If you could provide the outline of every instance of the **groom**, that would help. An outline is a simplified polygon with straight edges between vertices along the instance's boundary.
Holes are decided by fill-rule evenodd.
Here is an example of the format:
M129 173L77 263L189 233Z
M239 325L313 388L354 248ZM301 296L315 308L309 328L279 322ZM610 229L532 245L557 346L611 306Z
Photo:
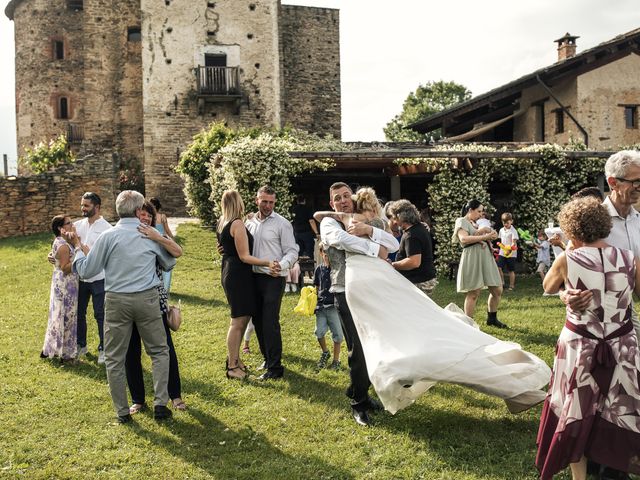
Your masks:
M357 424L364 426L370 425L368 410L382 410L382 405L368 395L370 383L362 347L346 298L345 289L345 251L386 259L388 252L398 251L398 242L391 234L363 223L352 224L346 232L341 223L334 219L325 217L320 224L320 231L322 242L329 247L327 251L331 267L331 291L334 295L345 338L347 344L351 383L347 389L346 394L350 399L353 417ZM338 182L330 186L330 204L335 212L353 213L354 207L351 188L346 183Z

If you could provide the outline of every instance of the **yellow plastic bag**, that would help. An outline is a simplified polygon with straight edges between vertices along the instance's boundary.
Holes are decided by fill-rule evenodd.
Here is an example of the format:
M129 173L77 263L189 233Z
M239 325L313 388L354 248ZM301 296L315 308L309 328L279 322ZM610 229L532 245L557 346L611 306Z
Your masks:
M308 316L313 316L317 303L317 292L315 287L311 286L306 286L301 289L300 296L298 303L293 311L300 314Z

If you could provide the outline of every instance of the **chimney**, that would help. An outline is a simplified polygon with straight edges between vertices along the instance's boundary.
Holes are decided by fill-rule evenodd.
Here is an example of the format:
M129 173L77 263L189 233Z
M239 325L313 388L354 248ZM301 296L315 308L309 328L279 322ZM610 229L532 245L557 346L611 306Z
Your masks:
M558 62L559 62L572 57L576 55L576 40L580 36L573 36L567 32L564 36L559 39L555 40L554 42L558 43Z

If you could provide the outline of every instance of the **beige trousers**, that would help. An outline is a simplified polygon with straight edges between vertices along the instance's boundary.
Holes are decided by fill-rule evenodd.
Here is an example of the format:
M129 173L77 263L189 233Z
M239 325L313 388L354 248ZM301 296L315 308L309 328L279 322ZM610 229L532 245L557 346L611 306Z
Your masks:
M105 361L110 392L117 416L129 414L129 408L126 387L125 358L129 345L133 324L135 323L147 353L151 357L154 391L154 406L161 405L166 406L169 399L167 387L169 368L169 352L159 302L158 292L156 288L134 293L121 293L105 292L104 348Z

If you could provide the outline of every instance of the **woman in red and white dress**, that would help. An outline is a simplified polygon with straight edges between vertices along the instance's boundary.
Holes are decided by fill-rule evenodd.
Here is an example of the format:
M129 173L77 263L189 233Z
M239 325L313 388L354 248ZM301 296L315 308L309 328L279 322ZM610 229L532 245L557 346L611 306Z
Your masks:
M611 228L611 218L606 208L593 198L575 199L565 205L559 215L560 227L573 244L573 249L563 253L555 260L543 283L546 293L556 293L563 283L569 288L592 291L594 297L584 312L574 312L567 306L566 322L558 340L552 378L540 421L536 464L543 479L551 479L556 473L570 465L574 480L586 478L587 459L623 472L640 474L640 358L636 334L631 321L633 291L640 295L640 270L632 252L608 245L603 239L607 237Z

